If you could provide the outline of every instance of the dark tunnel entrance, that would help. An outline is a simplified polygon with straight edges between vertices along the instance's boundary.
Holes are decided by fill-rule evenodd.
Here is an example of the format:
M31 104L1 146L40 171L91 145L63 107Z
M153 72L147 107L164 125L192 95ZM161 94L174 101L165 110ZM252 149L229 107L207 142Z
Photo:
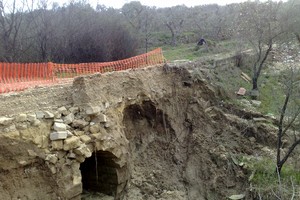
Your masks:
M112 153L105 151L98 151L93 153L91 157L86 159L80 166L81 173L82 177L83 190L90 192L94 192L101 193L111 196L117 196L118 180L118 175L117 171L118 165L112 160L116 157Z

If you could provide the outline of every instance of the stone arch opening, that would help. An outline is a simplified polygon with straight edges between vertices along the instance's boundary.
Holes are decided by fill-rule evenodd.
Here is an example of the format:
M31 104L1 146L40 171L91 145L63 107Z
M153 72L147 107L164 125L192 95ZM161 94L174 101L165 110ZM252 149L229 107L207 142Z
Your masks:
M118 177L119 166L114 162L115 156L111 152L105 151L98 151L93 153L91 157L87 158L80 166L80 169L82 177L83 190L90 192L97 192L105 194L111 196L117 197L119 192L118 191L119 184Z
M138 146L143 143L150 143L154 139L161 141L162 143L166 143L172 140L175 136L174 131L171 126L169 122L168 117L162 110L157 108L153 101L148 100L144 100L141 104L132 104L125 108L123 121L125 128L125 134L127 139L132 142L129 144L132 146L134 142Z
M138 103L129 105L123 110L123 123L125 136L129 141L129 161L129 167L131 171L131 177L130 181L134 184L128 184L138 188L145 193L145 198L150 195L157 193L163 188L168 188L172 189L174 185L184 188L184 184L180 182L182 180L184 168L183 160L185 156L183 152L179 151L181 147L176 136L176 132L172 127L171 121L167 111L168 107L159 107L159 105L150 100L145 100ZM147 184L143 184L141 177L145 178L147 180ZM129 192L132 187L128 187Z

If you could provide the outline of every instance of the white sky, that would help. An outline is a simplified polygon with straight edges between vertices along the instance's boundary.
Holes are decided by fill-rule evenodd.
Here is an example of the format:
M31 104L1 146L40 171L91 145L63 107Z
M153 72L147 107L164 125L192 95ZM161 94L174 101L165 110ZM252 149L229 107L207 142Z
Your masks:
M138 0L140 1L142 5L152 6L161 7L170 7L178 5L183 5L183 4L189 7L194 6L208 4L215 4L224 5L234 3L238 3L248 1L246 0ZM133 0L85 0L88 2L94 7L98 4L101 4L107 6L105 7L121 8L125 3L129 3ZM70 0L56 0L57 3L58 1L61 5L62 3L63 2L70 2ZM272 0L275 1L281 1L279 0ZM267 1L265 0L260 0L263 1Z
M246 0L139 0L141 3L143 5L159 7L170 7L178 5L185 5L189 7L193 6L209 4L215 4L224 5L234 3L238 3L248 1ZM82 0L88 2L95 8L97 4L105 5L106 7L121 8L125 3L129 3L133 0ZM53 2L58 2L61 6L65 3L69 4L71 1L75 2L80 0L16 0L18 6L19 5L23 5L23 3L21 2L33 3L33 7L37 7L38 2L47 2L48 6L48 8L51 8ZM8 7L12 8L12 0L2 0L4 7ZM272 0L275 1L281 1L279 0ZM267 1L265 0L259 0L262 1ZM254 0L249 0L252 1L256 1ZM288 0L284 0L282 1L286 1Z
M245 0L198 0L140 0L141 4L143 5L161 7L170 7L178 5L183 5L183 4L189 7L198 5L211 4L212 4L216 3L220 5L224 5L232 3L236 3L244 1L247 1ZM89 0L92 5L97 4L97 3L106 5L108 7L120 8L126 3L128 3L132 0Z

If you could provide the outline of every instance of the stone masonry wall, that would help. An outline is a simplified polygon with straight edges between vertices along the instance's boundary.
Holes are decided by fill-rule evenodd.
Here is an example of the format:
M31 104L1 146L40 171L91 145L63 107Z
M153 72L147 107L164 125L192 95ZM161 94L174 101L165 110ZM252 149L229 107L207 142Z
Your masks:
M72 85L70 82L69 84L52 86L50 87L41 87L27 90L17 93L13 93L1 94L0 97L1 106L0 107L0 116L11 115L23 113L28 113L33 111L44 110L51 110L63 106L72 105Z
M127 151L126 147L128 143L127 138L122 138L120 133L108 133L109 125L107 116L101 112L100 107L89 107L84 110L78 107L68 107L62 106L54 112L46 111L38 111L31 113L25 113L9 116L11 117L4 116L0 117L0 138L8 138L16 141L20 140L32 143L38 147L39 151L28 150L24 153L34 158L39 157L44 160L57 181L61 198L68 199L80 198L82 191L81 173L79 168L81 163L87 158L91 156L93 151L109 151L116 157L115 162L120 169L126 165L127 155ZM124 188L124 183L127 179L127 174L118 177L118 184ZM18 163L21 168L32 163L20 159ZM123 188L118 188L121 192Z
M125 136L122 122L124 109L129 105L141 102L146 99L152 99L159 98L166 92L165 87L172 87L173 76L166 75L161 67L148 67L150 68L129 71L109 73L104 75L100 74L76 78L72 85L56 86L48 88L38 88L16 94L8 94L0 96L2 103L0 107L0 139L10 139L19 144L25 142L37 148L27 149L21 152L22 156L16 160L12 168L22 168L30 166L38 158L44 160L52 174L57 184L58 190L58 196L62 199L79 199L82 192L82 179L80 169L80 164L84 162L86 158L91 157L93 152L102 151L109 152L115 157L113 161L116 163L117 182L117 186L115 194L116 200L121 195L129 175L127 164L129 154L128 145L128 141ZM10 162L9 157L6 162ZM155 79L160 78L159 82Z

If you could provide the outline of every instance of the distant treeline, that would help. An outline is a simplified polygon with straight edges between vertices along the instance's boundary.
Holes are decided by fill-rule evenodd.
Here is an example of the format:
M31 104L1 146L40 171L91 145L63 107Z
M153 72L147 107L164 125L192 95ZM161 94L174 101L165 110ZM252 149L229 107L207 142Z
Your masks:
M257 7L273 6L280 8L274 15L274 23L282 23L282 27L289 26L289 30L294 34L300 33L299 13L294 5L295 0L284 3L271 1L263 3L256 1L224 6L212 5L206 5L193 7L179 6L167 8L158 8L145 6L136 0L126 4L120 9L108 8L99 4L95 9L83 1L77 1L61 6L55 3L50 7L42 0L35 6L30 6L30 2L22 1L22 4L16 0L6 2L0 0L0 62L45 62L50 61L58 63L101 62L127 58L137 54L146 52L151 48L163 45L176 45L180 43L188 43L195 42L202 37L217 41L231 39L237 39L242 36L242 26L245 30L245 24L250 23L247 16L264 15L264 11L258 11Z

